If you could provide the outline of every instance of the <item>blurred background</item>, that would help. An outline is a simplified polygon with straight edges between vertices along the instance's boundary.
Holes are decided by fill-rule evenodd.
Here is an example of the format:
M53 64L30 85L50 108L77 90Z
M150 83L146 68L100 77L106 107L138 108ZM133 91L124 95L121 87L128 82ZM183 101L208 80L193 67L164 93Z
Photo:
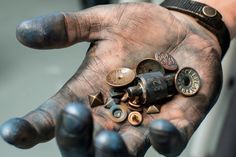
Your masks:
M47 50L36 50L27 48L18 43L15 37L15 27L23 20L57 11L77 11L84 8L98 4L105 3L117 3L119 0L99 0L101 1L93 0L22 0L18 1L0 0L0 87L0 125L9 118L22 116L28 112L34 109L51 96L70 78L77 69L84 57L89 43L81 43L65 49ZM224 121L232 95L235 73L232 72L235 66L234 57L235 59L235 41L233 41L229 50L223 61L224 83L221 95L217 103L210 112L193 136L186 149L180 156L183 157L213 157L215 152L219 146L218 143ZM0 138L0 156L5 157L41 157L43 156L58 157L61 156L54 140L43 144L38 145L31 149L27 150L21 150L7 144ZM154 149L150 148L145 157L162 157ZM161 3L157 0L152 3ZM122 0L119 2L124 2L128 0Z

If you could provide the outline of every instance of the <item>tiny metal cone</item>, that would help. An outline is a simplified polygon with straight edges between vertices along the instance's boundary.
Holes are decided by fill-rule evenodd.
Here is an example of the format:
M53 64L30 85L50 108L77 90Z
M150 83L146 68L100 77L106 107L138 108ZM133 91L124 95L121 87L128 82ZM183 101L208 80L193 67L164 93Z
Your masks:
M90 105L92 108L97 106L104 105L103 94L100 92L97 93L89 95L88 96L89 101Z
M109 109L113 106L116 105L116 104L112 98L108 98L106 102L104 107L107 109Z
M154 105L153 105L148 108L146 113L148 114L152 114L159 113L161 111Z

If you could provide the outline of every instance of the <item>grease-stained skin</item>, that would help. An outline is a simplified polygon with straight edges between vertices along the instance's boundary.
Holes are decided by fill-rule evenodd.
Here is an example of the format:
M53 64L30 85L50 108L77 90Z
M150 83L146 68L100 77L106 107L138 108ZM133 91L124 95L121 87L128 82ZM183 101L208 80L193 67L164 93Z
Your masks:
M207 30L201 26L192 18L186 15L163 8L156 4L146 3L129 3L131 4L108 5L95 7L76 13L60 13L42 17L38 17L20 24L17 29L17 39L23 44L31 48L44 49L60 48L67 47L82 41L87 41L92 43L83 62L76 73L64 86L61 90L34 111L19 119L12 119L3 125L1 134L6 141L20 148L29 148L41 142L45 142L54 137L55 129L58 144L63 156L63 157L84 156L124 156L143 157L151 143L157 151L167 156L175 156L181 153L185 147L189 139L216 101L220 93L222 82L221 55L221 50L216 37ZM199 92L195 95L191 97L185 97L179 93L171 99L162 103L160 114L144 115L144 120L142 126L134 127L127 122L119 124L113 122L107 117L106 109L102 106L92 108L83 106L88 106L87 95L101 90L107 98L109 87L105 82L106 74L110 71L122 67L135 68L139 62L145 58L154 58L155 51L159 51L171 54L177 62L180 70L184 67L192 67L198 72L201 79L201 87ZM94 125L94 144L92 144L93 127ZM74 102L65 108L64 107L70 102ZM114 132L100 131L106 129ZM96 132L100 132L97 136ZM78 103L81 105L74 105Z

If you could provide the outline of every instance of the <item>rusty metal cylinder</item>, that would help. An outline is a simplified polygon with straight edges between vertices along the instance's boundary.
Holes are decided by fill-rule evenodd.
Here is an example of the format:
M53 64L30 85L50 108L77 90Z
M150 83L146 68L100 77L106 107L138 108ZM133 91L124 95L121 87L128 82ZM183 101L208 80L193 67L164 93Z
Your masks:
M169 77L165 76L160 72L153 72L149 73L145 73L137 75L136 82L136 86L130 87L127 89L127 93L128 91L130 97L139 96L141 99L142 104L153 104L157 103L158 100L165 98L171 95L174 91L173 91L174 85L171 80L174 79L174 75L170 75Z

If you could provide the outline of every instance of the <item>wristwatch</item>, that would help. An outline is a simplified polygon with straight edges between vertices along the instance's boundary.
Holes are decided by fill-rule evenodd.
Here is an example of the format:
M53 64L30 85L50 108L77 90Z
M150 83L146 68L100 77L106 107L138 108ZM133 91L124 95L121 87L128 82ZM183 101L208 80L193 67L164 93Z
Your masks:
M161 6L166 8L172 10L184 13L193 17L194 17L199 24L206 28L214 34L215 34L220 44L222 51L222 58L223 58L230 45L230 35L228 30L225 24L222 20L222 15L215 9L205 4L196 1L188 0L165 0L164 2L160 4Z

